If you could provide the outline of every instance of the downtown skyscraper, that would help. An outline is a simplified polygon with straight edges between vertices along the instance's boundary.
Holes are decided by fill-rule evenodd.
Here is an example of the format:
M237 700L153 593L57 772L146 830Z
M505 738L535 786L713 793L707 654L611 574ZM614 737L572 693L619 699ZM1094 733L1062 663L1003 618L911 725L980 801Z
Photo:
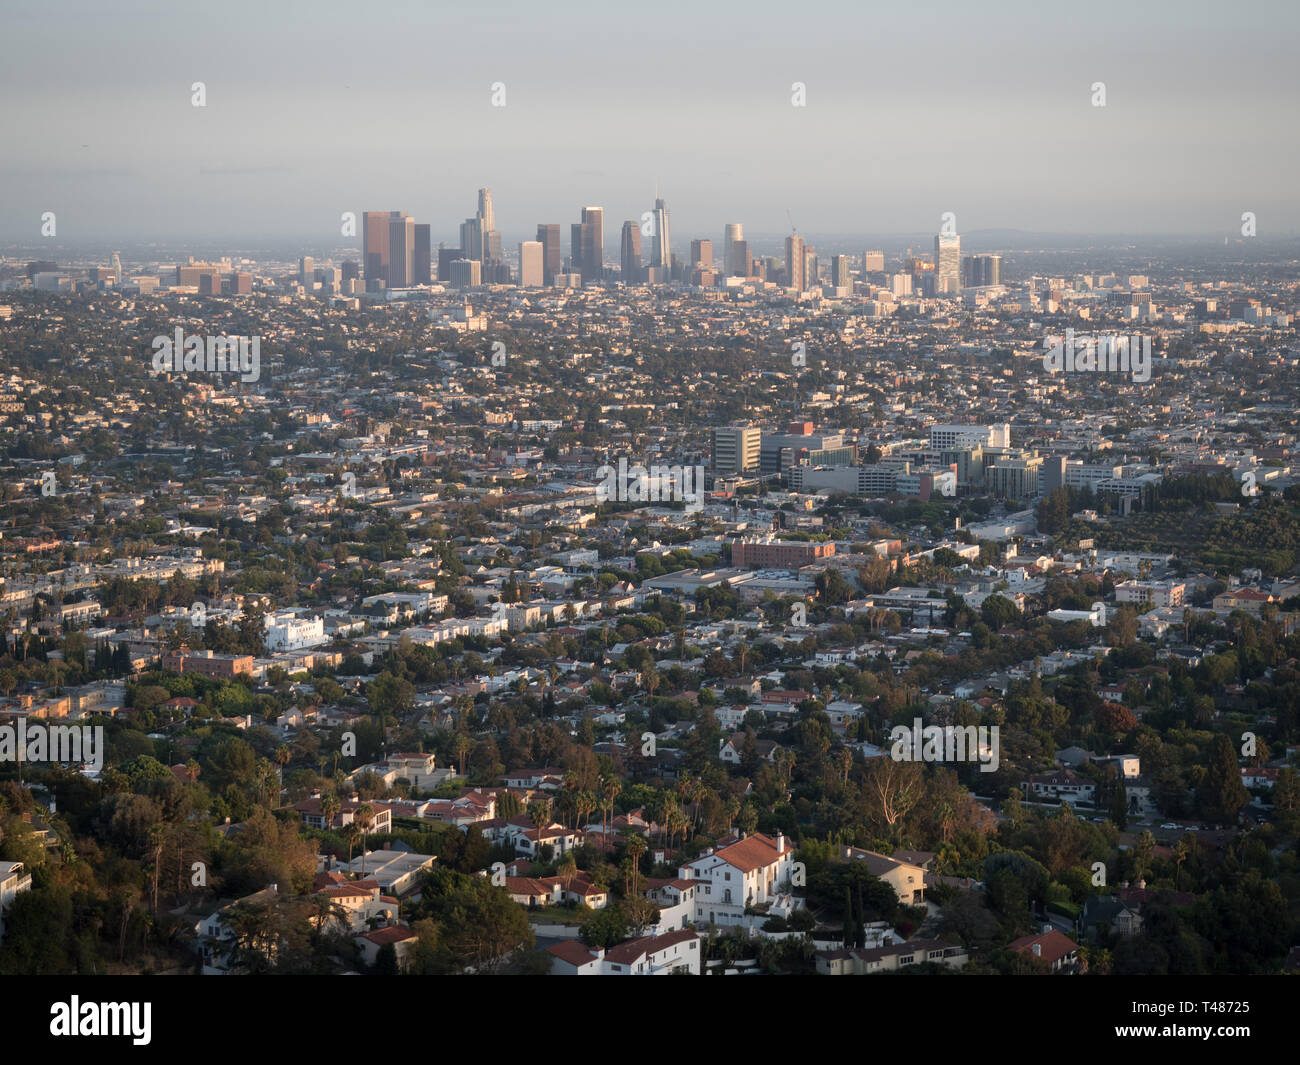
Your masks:
M604 242L603 207L588 206L582 209L581 222L571 225L571 268L581 274L583 284L598 282L603 275Z
M536 241L542 244L543 267L543 285L550 286L562 268L561 228L559 224L539 224L537 228Z
M671 279L671 260L668 212L663 198L656 198L654 209L652 213L653 225L650 266L656 271L654 276L656 281L665 282Z
M639 283L642 279L641 229L637 222L629 220L623 223L620 247L620 260L622 281L628 284Z
M956 294L961 288L961 269L960 236L941 234L936 235L934 261L936 294Z
M806 290L807 264L804 241L795 233L785 239L785 264L787 287L801 293Z
M726 223L721 250L724 270L727 276L749 276L748 246L743 237L743 225L739 223Z

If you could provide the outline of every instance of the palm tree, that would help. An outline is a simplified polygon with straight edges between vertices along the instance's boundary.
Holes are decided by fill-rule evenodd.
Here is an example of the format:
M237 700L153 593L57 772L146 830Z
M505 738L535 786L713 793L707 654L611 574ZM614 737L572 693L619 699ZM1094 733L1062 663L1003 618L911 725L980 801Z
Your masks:
M542 844L542 834L545 828L550 824L552 800L548 797L539 797L527 804L528 818L536 825L537 837L534 858L540 859L540 851Z
M612 836L614 816L614 801L622 791L622 783L617 777L611 776L604 783L603 792L608 811L608 832L606 838L607 846L612 848Z
M354 815L354 821L359 827L362 837L361 874L364 878L365 872L366 842L369 830L374 820L374 808L368 803L364 803L359 806Z
M627 844L627 852L632 864L632 894L638 894L638 878L640 857L647 851L647 843L638 833L629 837Z
M323 795L321 799L321 808L324 821L324 827L328 832L332 827L334 819L341 809L341 803L337 795L331 791Z
M352 859L353 851L357 842L361 835L360 828L356 821L351 821L344 827L344 836L348 846L348 860L349 866Z

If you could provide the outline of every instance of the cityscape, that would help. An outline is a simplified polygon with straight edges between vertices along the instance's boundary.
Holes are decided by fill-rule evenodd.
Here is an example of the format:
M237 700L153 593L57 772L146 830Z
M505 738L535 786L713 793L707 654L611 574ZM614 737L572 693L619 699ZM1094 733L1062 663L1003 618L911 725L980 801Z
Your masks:
M51 195L0 243L0 976L355 975L1027 976L1124 991L1101 1008L1109 1036L1250 1037L1241 988L1172 1012L1174 992L1097 978L1266 976L1300 972L1300 233L1244 200L1224 201L1219 228L1123 233L1009 225L957 197L933 202L927 229L828 225L828 196L799 231L800 199L714 217L679 178L647 176L641 193L589 181L566 202L520 204L486 171L431 202L358 188L314 233L251 235L86 226ZM62 996L40 1012L50 1034L150 1041L148 1017ZM797 111L814 92L786 77L778 105ZM1090 80L1078 89L1080 108L1119 106ZM193 80L190 108L216 107L217 90ZM484 110L508 91L484 82Z

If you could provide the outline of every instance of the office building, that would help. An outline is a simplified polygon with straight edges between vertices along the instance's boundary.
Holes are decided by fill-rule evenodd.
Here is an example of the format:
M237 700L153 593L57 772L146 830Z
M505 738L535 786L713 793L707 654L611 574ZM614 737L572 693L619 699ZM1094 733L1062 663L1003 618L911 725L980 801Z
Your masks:
M864 273L882 273L885 268L883 251L878 250L869 250L864 252Z
M452 263L465 257L460 247L452 248L446 248L440 245L437 258L438 266L437 280L444 283L451 282L451 269Z
M986 448L1010 448L1010 427L1008 422L989 426L961 424L934 425L930 426L930 450L958 449L979 446Z
M481 220L477 216L464 220L460 227L460 247L464 258L482 263L484 259L484 240Z
M850 266L850 256L842 254L833 257L831 261L832 279L832 286L838 289L843 288L851 289L853 284Z
M387 283L389 268L389 222L390 212L380 212L372 211L363 213L363 245L362 262L365 280L369 287L377 288Z
M305 256L300 258L299 267L299 282L305 287L310 288L314 285L315 281L314 261L312 257Z
M519 249L520 268L519 281L520 287L541 287L545 284L544 275L544 252L543 243L536 241L520 242Z
M407 287L414 283L415 222L407 212L391 212L389 218L389 256L388 287Z
M1000 275L1002 257L998 255L980 254L969 257L968 278L968 284L973 287L997 286L1001 284Z
M653 214L654 222L654 232L652 236L651 257L650 266L661 269L670 276L672 266L670 249L669 228L669 217L665 202L662 198L656 198Z
M699 239L691 241L690 252L692 270L713 270L713 245L711 240L703 239Z
M452 286L460 289L480 286L482 282L482 265L481 261L465 258L453 260L450 265L450 282Z
M427 224L417 224L414 228L414 252L413 256L414 272L412 283L418 285L428 285L432 283L431 232L431 227Z
M806 289L807 265L804 241L795 233L785 239L785 257L786 287L801 293Z
M538 224L536 239L543 247L543 282L547 287L554 282L555 276L562 270L561 228L559 224Z
M731 542L732 554L732 566L740 568L798 568L835 555L835 545L832 541L817 542L781 541L772 536L736 539Z
M743 241L743 227L741 223L729 223L725 225L722 249L724 270L728 276L748 276L749 265L747 245L742 258L739 253L736 246Z
M575 261L574 266L582 272L584 284L599 282L603 278L604 243L603 207L588 206L583 208L581 216L582 232L582 257L580 262Z
M715 474L756 472L759 467L762 433L758 426L728 426L714 428L712 444L712 466Z
M620 259L622 280L628 284L636 284L642 280L641 231L637 222L629 220L624 222L622 229Z
M960 237L956 235L947 236L941 234L935 236L935 246L934 265L936 294L941 295L957 294L961 289L960 277Z

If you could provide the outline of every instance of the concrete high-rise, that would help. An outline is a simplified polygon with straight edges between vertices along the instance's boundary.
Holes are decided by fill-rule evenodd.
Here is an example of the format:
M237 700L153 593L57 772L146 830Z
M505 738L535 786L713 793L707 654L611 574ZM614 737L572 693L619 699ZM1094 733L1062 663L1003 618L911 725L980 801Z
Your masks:
M727 223L724 229L722 251L724 268L728 276L748 276L749 267L747 246L744 253L744 260L740 261L737 257L735 247L737 243L743 242L743 225L739 223Z
M954 294L960 291L960 261L960 236L939 234L935 238L935 250L934 261L936 294Z
M733 260L733 267L728 270L728 276L747 278L753 276L753 266L750 255L748 242L742 239L734 242L731 246L731 253Z
M746 473L757 471L759 467L762 436L759 426L745 426L714 427L712 437L712 464L715 474Z
M851 290L853 284L850 266L850 256L842 254L833 257L831 262L832 270L832 285L836 288L847 288Z
M479 188L478 193L478 216L482 223L484 232L495 230L491 188Z
M584 284L599 281L603 277L604 245L603 207L588 206L583 208L581 217L583 229L582 256L580 271L583 276Z
M460 246L464 258L475 261L482 262L484 258L484 238L481 219L476 216L464 221L460 227Z
M877 250L868 250L864 252L864 272L869 273L879 273L883 272L885 268L883 251Z
M418 285L427 285L432 283L431 233L430 224L415 224L414 229L413 277L412 283Z
M406 287L412 284L414 276L415 226L413 218L406 212L395 212L389 214L389 256L388 287Z
M1000 285L1000 270L1002 257L998 255L986 254L980 254L969 257L968 284L974 287L979 287Z
M547 286L551 285L556 275L562 270L562 254L560 230L560 224L538 224L536 240L542 244L543 250L543 283Z
M691 265L692 269L713 270L713 245L711 240L703 239L692 240L690 248Z
M620 259L622 280L629 284L639 283L642 279L641 229L637 222L629 220L623 223L621 236Z
M538 241L527 241L519 244L520 269L519 280L520 287L540 287L544 285L544 245Z
M787 287L801 293L806 290L806 259L804 241L795 233L785 239L785 264Z
M387 284L389 265L389 220L390 212L380 212L372 211L363 213L363 238L362 261L365 281L370 284L381 282Z

